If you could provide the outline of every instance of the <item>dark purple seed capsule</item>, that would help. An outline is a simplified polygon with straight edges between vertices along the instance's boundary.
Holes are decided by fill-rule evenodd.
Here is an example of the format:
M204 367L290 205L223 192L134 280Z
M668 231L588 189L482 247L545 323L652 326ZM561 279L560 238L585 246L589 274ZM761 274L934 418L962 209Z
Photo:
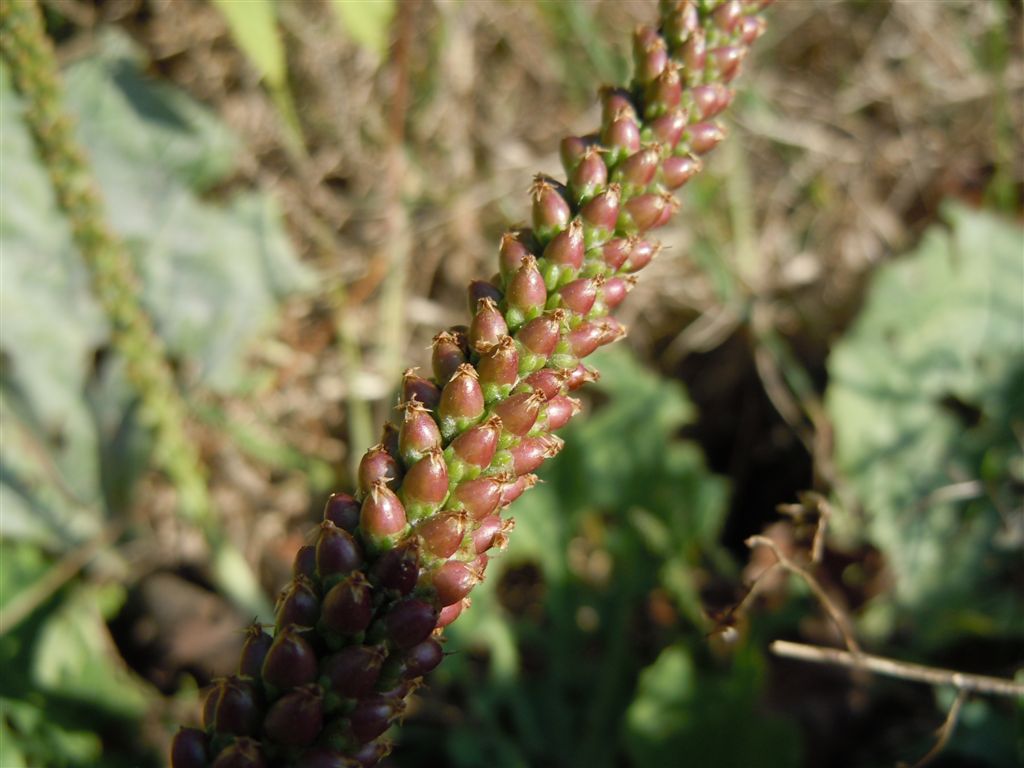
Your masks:
M699 158L691 155L673 156L665 159L662 163L662 178L667 189L674 190L682 186L702 169L702 163Z
M238 672L239 676L254 678L259 678L263 661L273 641L272 637L264 631L259 623L254 623L248 628L240 657Z
M441 448L434 448L407 471L400 493L408 516L415 520L435 510L447 497L449 485L449 472Z
M220 680L211 696L216 697L212 709L212 722L204 723L208 727L212 727L217 734L240 736L254 735L258 733L261 714L258 689L249 678L230 677ZM204 716L208 714L210 708L208 703L204 710Z
M481 354L477 369L485 402L491 402L499 397L506 396L511 388L518 381L519 363L519 354L514 340L508 336L500 338L498 343L485 352Z
M359 522L360 503L354 496L344 493L335 493L330 496L325 506L323 519L331 521L337 527L351 532L355 531Z
M615 238L607 242L602 248L602 260L611 270L616 271L625 263L636 243L637 239L634 235L627 238Z
M502 291L491 282L480 280L474 280L469 283L467 291L469 306L469 312L473 312L481 299L487 298L499 304L503 297Z
M310 578L316 578L316 549L314 545L303 545L296 553L293 563L293 576L297 576L301 575Z
M388 636L396 648L407 649L425 640L433 629L437 618L437 609L425 600L410 598L394 604L387 614L385 620Z
M664 40L655 29L649 26L641 26L635 31L633 41L633 55L635 66L636 80L640 83L647 83L657 78L664 70L669 60L667 48Z
M533 228L537 236L543 241L548 240L567 226L571 216L571 209L563 193L557 184L542 176L537 176L531 188Z
M706 47L706 38L703 29L697 28L681 48L681 57L688 81L692 81L703 71L706 61L707 54Z
M391 753L391 745L378 740L368 743L350 754L359 768L374 768L385 757Z
M481 580L481 575L475 572L471 566L458 560L449 560L434 570L431 576L431 582L435 590L438 604L443 607L460 602Z
M538 268L536 259L528 255L523 261L519 269L509 280L505 299L506 303L509 326L518 327L541 312L547 298L547 291L543 277Z
M436 624L436 628L441 629L448 626L456 620L470 603L469 597L465 599L441 609Z
M546 429L552 431L562 428L581 410L582 404L578 399L564 395L559 395L546 402L545 409Z
M399 432L398 427L389 422L385 422L382 427L380 442L391 455L398 457L400 454L398 446ZM359 503L356 501L356 525L358 525L358 519ZM340 526L353 533L355 529L344 526Z
M421 458L431 449L440 446L442 442L442 437L438 426L430 412L417 401L408 401L401 405L403 412L403 420L399 430L399 453L406 466L410 466Z
M544 397L538 393L521 393L513 396L495 406L493 411L501 420L505 433L518 436L527 434L536 422L541 407L544 403Z
M608 164L613 165L623 158L637 151L641 145L640 130L635 118L622 109L611 121L606 123L602 133L602 143L608 150Z
M419 574L419 545L415 540L386 551L376 560L371 571L371 576L383 589L395 591L404 596L410 593L416 586Z
M461 365L444 388L438 408L439 433L444 440L449 440L475 423L483 416L485 406L484 395L476 369L468 364ZM404 483L408 483L407 477ZM431 448L440 447L436 445Z
M467 342L457 334L449 331L443 331L434 337L432 349L432 368L435 380L441 386L448 382L459 366L468 361L468 351Z
M600 231L610 233L614 231L618 217L621 195L621 187L617 184L611 184L606 190L596 196L582 207L580 215L584 223Z
M494 477L484 477L460 483L453 491L449 506L455 509L465 510L473 519L479 519L494 512L502 502L503 484L500 480Z
M726 83L732 81L739 73L741 65L746 56L748 49L744 47L732 46L725 46L710 50L707 54L710 61L717 70L722 80Z
M371 586L364 575L358 571L351 574L333 587L324 597L321 616L322 623L329 630L340 635L356 634L365 630L369 625L373 615Z
M326 679L331 690L344 698L361 698L370 694L377 682L386 656L386 650L381 646L351 645L325 659L321 667L321 673Z
M239 738L222 750L213 762L211 768L266 768L267 764L258 741L250 738Z
M532 235L526 238L521 231L514 231L503 234L500 244L499 253L499 262L500 274L506 280L520 268L522 261L526 256L534 253L526 241L532 239Z
M429 410L435 410L440 398L440 388L431 381L416 374L417 368L411 368L404 371L401 394L401 400L405 402L413 400L417 400Z
M585 255L585 248L583 224L580 219L576 218L570 222L568 227L553 238L544 251L543 257L550 264L578 269L582 266Z
M276 637L265 657L261 672L263 682L279 689L287 689L313 682L317 676L317 656L309 642L303 638L298 629L292 625L284 627Z
M669 111L653 120L650 125L652 136L669 151L676 147L688 123L686 112L678 108Z
M517 332L515 338L527 353L545 358L551 354L558 342L560 329L560 318L553 313L549 313L528 322Z
M419 524L415 531L424 549L435 557L447 558L453 555L460 547L465 537L469 518L468 514L464 512L449 512L436 515Z
M267 735L276 742L285 746L298 747L308 746L315 741L323 727L323 700L321 688L315 685L309 685L289 692L274 702L264 720L264 728Z
M206 768L208 762L207 757L209 745L209 740L207 734L199 729L182 727L177 732L172 742L171 751L171 768ZM410 653L418 649L414 648Z
M353 735L358 742L362 744L372 741L385 732L393 720L401 714L404 709L404 702L380 697L375 697L361 700L348 716L350 727Z
M485 422L471 428L454 439L449 447L450 453L464 463L482 470L490 465L496 451L502 428L500 418L493 416Z
M499 338L508 334L508 326L494 299L490 297L483 297L477 302L474 315L471 322L469 332L469 342L472 348L478 350L484 349L496 343Z
M574 169L568 175L569 186L574 199L578 202L586 201L602 189L607 184L608 176L608 170L600 150L597 146L591 146L585 152Z
M360 568L363 563L363 554L358 542L352 534L335 526L329 521L324 521L321 526L316 548L316 563L318 576L322 579L335 574L346 573ZM382 478L379 482L386 482Z
M279 597L275 613L277 631L288 625L311 627L315 625L320 613L320 602L310 579L304 576L298 576L292 580Z
M441 644L435 639L431 637L407 650L403 655L404 669L404 676L409 679L426 675L438 666L445 656Z
M561 304L574 313L580 315L585 315L590 312L597 298L599 285L596 279L582 278L566 284L559 292Z

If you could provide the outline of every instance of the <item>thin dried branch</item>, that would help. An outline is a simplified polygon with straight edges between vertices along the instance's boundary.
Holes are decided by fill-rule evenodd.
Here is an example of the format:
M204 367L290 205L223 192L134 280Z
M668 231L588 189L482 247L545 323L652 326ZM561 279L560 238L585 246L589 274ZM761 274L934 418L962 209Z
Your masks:
M945 719L937 732L936 743L910 768L922 768L931 762L939 755L949 742L956 727L961 709L968 696L968 691L960 689L952 703Z

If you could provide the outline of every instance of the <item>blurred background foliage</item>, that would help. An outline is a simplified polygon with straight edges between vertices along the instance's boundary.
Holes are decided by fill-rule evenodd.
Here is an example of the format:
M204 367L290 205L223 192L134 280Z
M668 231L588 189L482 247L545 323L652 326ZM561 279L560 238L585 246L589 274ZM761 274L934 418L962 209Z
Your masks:
M597 361L604 377L586 396L588 414L566 430L567 447L515 509L516 533L448 640L449 657L419 696L401 732L390 766L875 766L915 760L928 750L953 694L772 659L765 649L778 636L831 646L841 640L803 585L766 577L740 616L729 611L772 560L742 541L763 531L794 558L807 556L805 527L775 512L807 489L824 494L833 511L819 579L852 617L866 649L902 659L1009 677L1022 674L1024 631L1024 280L1021 4L1011 1L779 3L742 81L728 141L683 194L683 214L625 308L631 339ZM127 244L141 279L140 298L165 342L208 470L220 526L274 596L329 491L348 486L349 468L391 409L396 371L423 362L435 329L464 320L465 281L489 273L502 227L525 217L528 180L538 170L557 173L557 139L595 125L594 86L627 77L628 29L651 16L650 2L183 2L179 0L48 0L42 4L64 73L67 100L117 231ZM0 71L0 303L0 416L0 766L160 766L175 723L195 719L198 688L232 667L247 617L218 592L205 537L178 514L175 490L152 470L150 437L137 421L138 405L27 129L5 65ZM936 765L1012 766L1024 759L1024 704L971 698Z

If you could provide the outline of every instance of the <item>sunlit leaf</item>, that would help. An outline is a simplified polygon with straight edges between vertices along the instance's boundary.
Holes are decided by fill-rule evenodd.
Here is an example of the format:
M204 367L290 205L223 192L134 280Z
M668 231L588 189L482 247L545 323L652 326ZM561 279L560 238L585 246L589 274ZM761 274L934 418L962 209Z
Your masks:
M395 12L395 0L332 0L332 6L340 25L355 42L379 57L383 57L388 48L390 24Z

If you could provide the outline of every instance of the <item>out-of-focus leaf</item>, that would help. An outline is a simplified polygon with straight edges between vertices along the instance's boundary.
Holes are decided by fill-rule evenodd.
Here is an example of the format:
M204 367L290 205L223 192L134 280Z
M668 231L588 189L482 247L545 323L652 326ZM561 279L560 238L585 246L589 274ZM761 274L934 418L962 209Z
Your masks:
M277 25L276 0L212 0L214 4L225 18L236 42L270 85L274 87L281 87L286 81L286 63L284 51Z
M332 0L332 7L341 28L358 44L379 57L383 57L387 50L389 39L389 27L395 12L395 0Z
M755 705L761 672L759 658L752 649L747 649L736 658L728 674L710 672L697 666L689 649L682 645L668 647L641 675L636 693L627 713L625 726L627 750L637 766L652 766L684 764L721 766L725 768L785 768L800 764L798 734L791 726L756 711Z
M97 765L102 752L102 744L99 735L85 730L67 730L52 722L44 709L31 703L0 697L0 764L5 768L61 768L65 766Z
M832 354L827 406L835 425L837 461L863 508L863 518L849 514L837 518L837 530L851 538L862 534L883 551L895 576L894 601L877 600L867 621L871 630L885 634L899 621L917 621L918 641L968 632L987 635L1024 632L1017 599L1003 586L1011 568L1020 568L1024 546L1024 524L1010 473L1020 454L1024 402L1024 231L991 215L951 206L947 211L950 230L932 228L914 253L877 271L861 316Z

